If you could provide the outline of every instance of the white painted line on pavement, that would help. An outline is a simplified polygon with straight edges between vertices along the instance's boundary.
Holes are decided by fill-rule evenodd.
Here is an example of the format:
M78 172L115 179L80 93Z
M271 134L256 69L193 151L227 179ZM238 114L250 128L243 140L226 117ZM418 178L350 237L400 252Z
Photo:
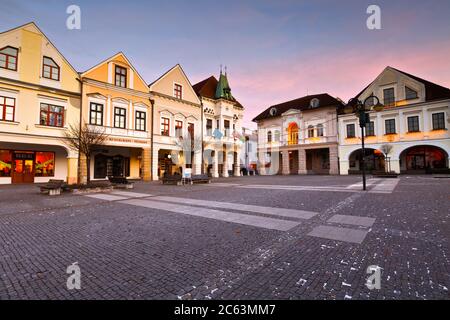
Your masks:
M346 242L361 244L367 235L368 231L364 230L358 230L354 229L344 228L329 226L317 226L307 235L311 236L328 239Z
M161 201L165 201L184 204L191 205L195 205L215 208L226 209L230 209L234 210L251 212L284 217L304 219L309 219L313 217L319 213L301 210L261 206L240 204L241 203L233 203L192 199L183 198L175 197L157 196L152 198L152 200Z
M376 220L375 218L365 217L356 216L344 215L333 215L327 222L331 223L335 223L352 225L366 227L372 227Z
M268 229L283 231L287 231L300 224L299 222L282 220L271 218L255 216L230 212L221 211L212 209L188 206L148 200L138 199L131 199L129 200L120 201L120 203L166 211L185 214L200 217L246 225Z
M125 197L118 196L107 194L92 194L88 195L85 195L88 197L97 199L101 200L114 201L128 199Z
M113 191L112 194L126 197L133 198L142 198L149 197L153 196L151 194L139 193L134 192L120 191Z

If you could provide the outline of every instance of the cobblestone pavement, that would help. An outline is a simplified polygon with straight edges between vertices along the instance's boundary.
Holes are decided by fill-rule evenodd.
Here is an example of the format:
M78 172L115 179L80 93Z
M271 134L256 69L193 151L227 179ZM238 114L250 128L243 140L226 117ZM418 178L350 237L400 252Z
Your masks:
M370 192L362 193L358 185L359 177L296 176L276 177L243 177L215 180L211 185L177 186L163 186L158 183L136 183L133 194L117 193L111 199L67 194L57 197L40 196L37 186L0 186L0 299L449 299L450 275L450 179L438 179L431 176L402 176L398 184L382 179L370 179ZM81 290L68 290L66 268L76 261L81 269ZM381 290L366 288L367 269L371 264L381 267ZM294 222L288 231L271 229L270 219ZM192 199L185 203L178 198Z

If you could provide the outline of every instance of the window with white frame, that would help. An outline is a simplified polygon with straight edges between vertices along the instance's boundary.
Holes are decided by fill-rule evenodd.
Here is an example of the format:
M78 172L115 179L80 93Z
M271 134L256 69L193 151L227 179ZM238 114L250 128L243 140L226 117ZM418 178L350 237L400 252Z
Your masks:
M176 137L182 137L183 135L183 121L179 120L176 120L175 123L175 133Z
M347 124L346 128L347 134L347 138L354 138L355 136L355 124Z
M103 105L98 103L95 103L91 102L90 107L90 119L89 123L92 125L103 126Z
M441 113L436 113L432 114L432 124L433 130L442 130L446 129L445 124L445 113L443 112L439 112Z
M385 120L385 134L396 134L396 130L395 119L389 119Z
M178 99L182 99L182 85L178 84L174 84L174 97Z
M125 129L126 127L126 108L116 107L114 109L114 127L117 128Z
M42 74L43 78L59 81L60 79L60 68L58 65L52 58L43 56L43 65Z
M135 113L135 130L140 131L146 131L146 112L137 110Z
M406 86L405 87L405 96L406 100L410 100L418 98L418 94L417 91L414 90Z
M365 132L365 136L369 137L370 136L375 136L375 134L374 121L370 121L366 123Z
M308 127L308 138L313 138L314 136L314 126L310 125Z
M395 92L394 88L387 88L383 90L384 104L386 106L393 106L395 103Z
M0 68L9 69L7 70L17 71L18 53L18 49L10 46L8 46L1 49L0 50Z
M323 137L324 135L324 128L322 124L318 124L317 127L317 136L319 137Z
M16 102L15 98L0 96L0 121L8 121L13 122L15 117L15 112Z
M170 119L168 118L162 117L161 120L161 135L165 136L169 136L170 134Z
M419 116L409 116L411 117L407 117L408 131L409 132L418 132L420 131L419 124Z

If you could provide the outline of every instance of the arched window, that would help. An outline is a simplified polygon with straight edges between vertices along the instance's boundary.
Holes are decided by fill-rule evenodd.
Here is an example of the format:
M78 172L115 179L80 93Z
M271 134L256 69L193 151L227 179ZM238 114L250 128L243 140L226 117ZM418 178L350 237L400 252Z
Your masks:
M324 135L324 129L322 124L318 124L317 127L317 136L319 137L323 137Z
M288 132L288 145L297 145L298 143L298 127L297 123L293 122L291 123L290 123L287 130Z
M269 143L272 142L272 132L270 131L268 131L267 136L267 140Z
M308 125L308 138L313 138L314 136L314 126L310 125L309 127Z
M280 131L278 130L276 130L274 135L274 139L276 142L280 142Z

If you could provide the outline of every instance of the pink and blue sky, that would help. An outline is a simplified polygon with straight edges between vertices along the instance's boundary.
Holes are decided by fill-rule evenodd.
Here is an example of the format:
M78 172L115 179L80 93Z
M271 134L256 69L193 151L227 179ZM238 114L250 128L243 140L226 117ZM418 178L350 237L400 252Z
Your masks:
M35 21L78 71L83 71L119 51L123 51L147 81L151 82L176 63L180 63L194 84L213 74L218 76L220 64L227 65L232 92L246 108L245 125L255 127L251 120L269 106L306 95L325 92L345 100L355 95L389 65L450 88L450 0L411 1L407 0L376 1L356 0L316 0L312 1L290 0L190 0L119 1L115 0L0 0L0 31L6 30L31 21ZM66 7L72 4L80 5L82 13L82 29L71 31L66 28ZM366 8L372 4L380 5L382 14L382 30L368 30Z

